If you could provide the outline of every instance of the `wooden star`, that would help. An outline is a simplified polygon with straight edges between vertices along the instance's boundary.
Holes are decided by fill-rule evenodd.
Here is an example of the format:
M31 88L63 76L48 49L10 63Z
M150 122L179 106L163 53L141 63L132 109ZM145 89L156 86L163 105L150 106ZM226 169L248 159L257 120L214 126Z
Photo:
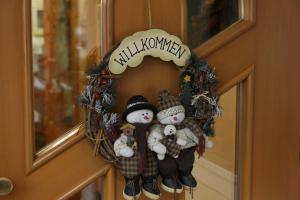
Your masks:
M190 82L191 80L191 76L187 75L185 75L184 80L184 82Z

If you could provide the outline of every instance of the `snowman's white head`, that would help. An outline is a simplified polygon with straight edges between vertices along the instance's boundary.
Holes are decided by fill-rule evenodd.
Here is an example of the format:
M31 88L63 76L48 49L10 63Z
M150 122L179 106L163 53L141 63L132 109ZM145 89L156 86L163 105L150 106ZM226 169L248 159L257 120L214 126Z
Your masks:
M181 104L180 99L176 96L171 95L169 91L165 90L162 90L159 94L159 100L157 103L158 112L156 116L160 123L163 124L169 124L174 125L179 124L184 120L185 116L185 109L183 105Z
M147 124L152 122L154 114L152 110L147 109L144 109L140 110L134 111L130 113L126 116L126 121L130 123L140 123Z
M173 125L169 125L171 124L167 125L164 129L164 135L169 136L167 135L172 135L176 134L176 127Z
M170 124L174 125L179 124L185 119L185 114L184 110L181 112L170 113L170 115L163 117L165 118L160 118L159 120L161 124Z

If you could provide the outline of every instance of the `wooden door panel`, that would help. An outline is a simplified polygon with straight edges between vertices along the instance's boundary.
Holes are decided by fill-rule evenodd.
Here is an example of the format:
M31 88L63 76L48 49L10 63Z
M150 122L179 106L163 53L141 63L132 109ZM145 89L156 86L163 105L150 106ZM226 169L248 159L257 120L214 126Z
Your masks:
M287 199L292 200L300 198L299 193L300 184L297 181L299 163L297 146L299 145L300 132L298 127L299 119L298 109L294 108L299 106L300 93L294 91L300 91L299 76L300 72L299 65L299 55L298 50L300 42L299 36L300 32L300 27L297 25L300 18L299 10L300 6L299 2L291 1L277 1L276 5L269 1L257 1L257 21L254 34L255 42L255 49L254 53L256 66L255 75L255 100L254 125L253 130L254 134L253 159L253 199L261 200L266 199L272 199L276 200Z
M78 142L70 148L64 151L58 156L51 160L45 165L30 174L26 174L25 133L26 122L32 123L25 115L25 109L28 98L24 91L24 74L30 66L26 65L25 42L26 27L24 25L24 11L25 1L3 1L1 4L0 25L2 30L0 34L1 42L0 50L1 58L0 76L1 84L1 90L6 96L0 99L1 120L0 125L1 129L0 138L1 143L0 148L0 176L8 177L12 180L14 187L12 193L0 199L22 199L26 200L41 199L57 199L67 197L74 193L99 176L105 176L108 181L106 189L107 198L111 198L114 194L113 179L114 176L112 167L100 157L96 158L93 156L90 144L85 140Z
M250 66L255 66L253 72L245 82L253 82L253 91L248 88L254 97L253 108L253 126L247 128L253 135L251 148L252 150L251 165L247 159L244 166L247 170L253 172L246 177L245 182L249 181L251 190L241 191L246 196L241 199L245 199L250 196L256 200L299 200L299 143L300 133L298 129L300 99L299 68L298 52L300 29L298 22L300 18L300 4L293 0L278 0L275 4L272 0L256 1L256 24L248 30L205 56L208 61L216 70L220 81L219 90L224 89L237 76ZM10 177L15 186L13 192L2 199L66 199L102 174L107 174L107 193L112 199L115 194L120 198L122 186L122 178L118 170L116 174L117 185L116 194L113 187L114 171L101 157L93 158L91 145L85 139L78 142L29 175L25 174L25 130L26 124L29 120L25 118L25 105L27 101L24 92L24 78L26 58L24 51L24 36L26 29L23 22L24 1L11 0L1 2L0 11L0 56L1 60L0 75L0 87L1 91L0 106L0 176ZM111 36L104 36L103 50L125 37L137 31L150 28L147 13L147 2L138 0L115 0L102 2L112 5L106 16L112 11L114 17L108 18L106 26L111 27L104 31ZM171 0L161 1L151 0L152 14L152 24L154 28L161 28L173 34L184 37L180 0ZM176 71L167 63L159 62L151 58L144 60L145 68L139 68L140 72L131 73L142 74L152 69L152 74L160 67L164 67L165 73L170 73L165 84L176 91L173 79L176 75ZM154 92L144 92L154 101ZM124 103L127 97L122 95L118 98ZM171 195L164 195L164 199L173 199ZM151 76L151 82L160 81ZM133 90L140 88L136 86L128 89ZM177 198L184 199L184 194ZM151 69L152 64L157 67ZM250 114L248 121L252 119ZM144 86L149 83L145 81Z

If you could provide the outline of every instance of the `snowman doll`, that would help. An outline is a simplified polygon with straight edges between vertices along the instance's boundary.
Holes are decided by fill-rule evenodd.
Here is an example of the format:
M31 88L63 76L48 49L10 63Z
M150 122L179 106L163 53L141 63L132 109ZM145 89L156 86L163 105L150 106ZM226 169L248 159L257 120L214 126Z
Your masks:
M142 191L144 195L151 199L157 199L161 196L156 181L158 174L158 170L157 161L154 153L147 148L147 138L149 129L154 116L157 112L156 107L148 102L146 98L140 95L131 97L128 101L127 107L123 114L123 118L128 124L123 127L123 132L119 138L114 142L114 150L116 155L120 157L122 169L122 173L125 179L126 183L123 193L124 198L128 200L138 199ZM140 188L140 177L142 180L142 188Z
M191 173L194 161L194 152L199 143L203 144L204 137L201 129L192 118L185 118L185 110L179 99L165 90L160 92L159 99L157 105L158 111L157 118L159 123L152 126L148 140L148 147L158 155L158 164L159 172L162 178L162 188L168 192L173 193L181 193L184 188L192 189L196 187L197 183ZM163 140L164 136L169 128L176 132L176 143L180 148L177 156L172 155L164 150L168 148Z
M164 160L165 156L165 154L167 154L175 158L178 158L180 152L181 146L186 144L186 141L182 138L178 138L176 135L176 131L177 131L175 126L171 124L167 125L163 125L165 126L158 125L154 125L150 128L151 133L148 138L148 145L149 149L156 152L158 160ZM163 133L159 133L161 128L163 128Z

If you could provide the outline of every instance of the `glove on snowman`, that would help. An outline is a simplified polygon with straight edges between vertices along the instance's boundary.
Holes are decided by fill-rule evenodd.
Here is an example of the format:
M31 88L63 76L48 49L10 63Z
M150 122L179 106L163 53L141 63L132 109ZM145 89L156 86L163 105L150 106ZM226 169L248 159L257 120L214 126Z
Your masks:
M196 187L197 183L191 172L193 167L195 150L198 145L202 146L201 149L203 149L205 140L201 129L194 120L193 118L185 118L185 110L178 97L172 96L168 91L164 90L159 93L159 100L157 104L158 111L157 118L159 120L159 124L153 125L150 130L150 134L148 138L148 147L158 155L158 164L159 172L162 178L162 188L168 192L173 193L181 193L184 187L191 189ZM170 140L164 140L169 131L176 132L176 142L170 142ZM176 154L170 153L172 152L176 152Z
M153 118L157 112L156 107L148 102L146 98L140 95L138 95L130 98L127 103L127 107L123 114L123 118L128 123L120 128L123 132L119 138L114 142L114 150L117 156L120 156L120 158L122 169L122 173L125 179L126 183L123 193L124 198L128 200L137 199L142 191L144 195L151 199L158 199L160 196L160 192L157 186L156 180L158 173L157 161L154 154L147 147L147 135ZM140 187L140 178L142 178L142 190Z

